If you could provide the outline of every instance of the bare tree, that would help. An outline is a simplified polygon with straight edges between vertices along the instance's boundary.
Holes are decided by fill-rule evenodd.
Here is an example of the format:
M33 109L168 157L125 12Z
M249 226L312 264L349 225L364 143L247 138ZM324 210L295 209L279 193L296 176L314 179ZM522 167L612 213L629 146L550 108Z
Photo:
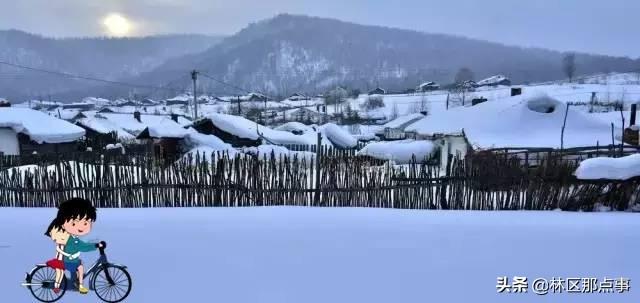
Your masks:
M565 74L569 79L570 83L572 82L576 71L575 54L573 53L569 53L565 54L562 60L563 66L563 70Z

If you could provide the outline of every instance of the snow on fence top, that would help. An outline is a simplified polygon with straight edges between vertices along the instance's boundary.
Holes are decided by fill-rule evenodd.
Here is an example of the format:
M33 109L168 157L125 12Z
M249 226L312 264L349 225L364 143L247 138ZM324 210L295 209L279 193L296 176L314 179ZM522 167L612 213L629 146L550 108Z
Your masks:
M395 141L375 142L367 145L356 154L358 155L365 156L369 156L377 159L394 161L398 164L406 164L411 163L413 157L415 154L416 161L420 162L426 158L431 156L435 150L435 145L430 141L402 140L404 141Z
M11 128L17 133L21 133L30 137L30 139L38 143L60 143L71 142L79 139L85 135L85 130L68 122L50 116L44 113L30 109L24 108L15 108L10 107L6 108L0 108L0 128Z
M337 125L332 123L329 123L321 126L322 131L327 138L336 146L342 148L353 148L357 146L358 140L345 130L341 128Z
M281 146L271 145L261 145L256 147L248 147L241 149L244 153L257 156L261 159L270 159L272 154L274 155L275 159L281 159L287 158L291 160L295 158L299 160L305 159L307 164L311 164L317 154L307 151L292 151L286 148Z
M272 144L306 145L313 145L317 144L317 136L315 132L311 133L305 133L301 135L296 135L286 131L275 130L265 126L258 124L243 117L231 115L215 113L212 113L207 116L214 125L223 131L234 135L238 137L252 140L265 139ZM323 144L329 144L328 141L323 141ZM262 137L257 133L259 132L262 136Z
M482 149L489 148L516 147L561 148L561 131L565 117L566 104L544 95L535 97L516 96L484 103L471 107L460 107L435 115L431 115L407 127L406 131L415 131L422 135L445 134L459 134L464 131L471 145ZM586 146L607 145L612 143L611 134L611 125L580 111L569 108L564 136L564 148Z
M578 179L585 180L598 180L602 179L609 180L627 180L636 177L640 177L640 153L620 158L606 158L606 157L587 159L581 162L574 174Z

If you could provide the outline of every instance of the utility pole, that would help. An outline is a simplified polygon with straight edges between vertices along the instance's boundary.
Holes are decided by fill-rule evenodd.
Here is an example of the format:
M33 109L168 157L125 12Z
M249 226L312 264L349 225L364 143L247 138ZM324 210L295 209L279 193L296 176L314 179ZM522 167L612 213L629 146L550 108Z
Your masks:
M191 72L191 76L193 81L193 90L194 110L194 120L197 119L198 115L198 107L197 98L196 87L198 71L194 70Z

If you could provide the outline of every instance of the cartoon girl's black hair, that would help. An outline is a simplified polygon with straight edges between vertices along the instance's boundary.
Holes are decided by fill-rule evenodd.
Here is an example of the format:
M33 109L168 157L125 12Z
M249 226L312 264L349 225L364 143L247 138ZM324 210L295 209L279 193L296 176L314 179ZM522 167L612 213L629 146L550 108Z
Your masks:
M63 226L62 226L64 222L59 219L60 218L54 218L48 227L44 235L48 237L51 237L51 232L54 228L57 229L63 229Z
M95 222L97 218L96 209L89 200L78 198L74 198L61 203L58 209L57 219L63 223L75 219L88 219Z

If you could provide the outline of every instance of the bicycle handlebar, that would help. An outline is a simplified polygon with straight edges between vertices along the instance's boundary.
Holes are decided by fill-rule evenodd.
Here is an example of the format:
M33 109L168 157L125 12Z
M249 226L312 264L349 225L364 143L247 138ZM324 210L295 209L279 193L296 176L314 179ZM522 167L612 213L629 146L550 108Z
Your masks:
M100 255L105 255L104 250L106 249L107 245L108 244L104 241L100 241L98 245L97 243L96 246L99 250L100 251Z

